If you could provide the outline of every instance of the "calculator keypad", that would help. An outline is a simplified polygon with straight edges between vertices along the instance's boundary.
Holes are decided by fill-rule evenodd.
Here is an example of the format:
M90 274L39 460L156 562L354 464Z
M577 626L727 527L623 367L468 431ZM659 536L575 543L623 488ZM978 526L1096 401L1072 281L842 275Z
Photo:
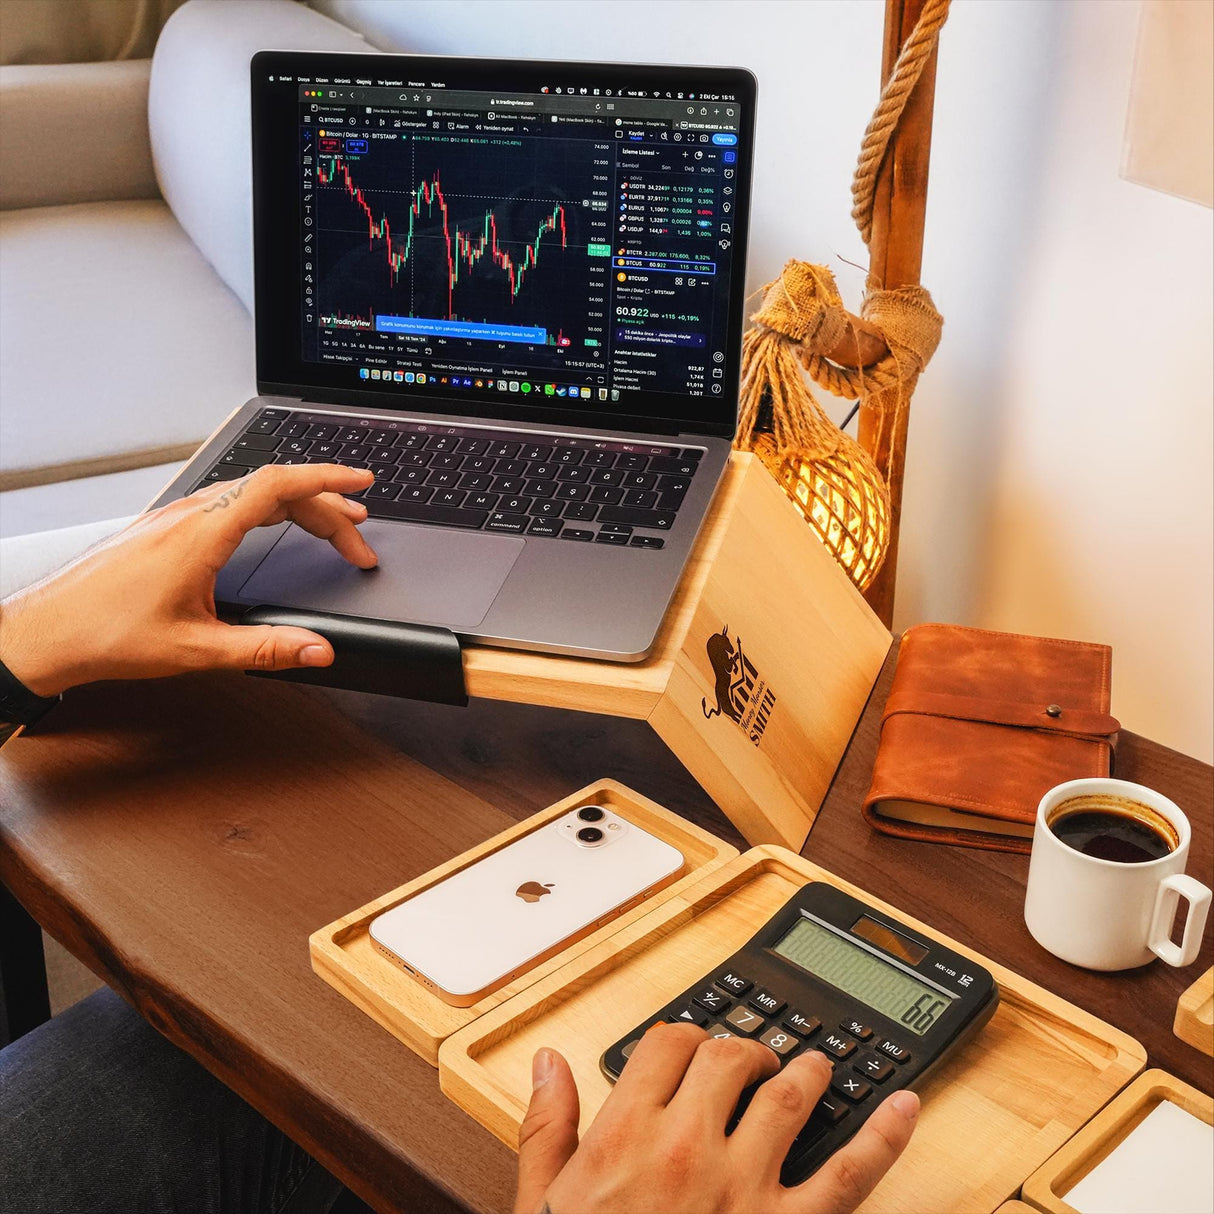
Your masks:
M827 1055L835 1069L830 1084L791 1148L788 1159L802 1157L848 1116L850 1110L866 1104L877 1086L885 1084L899 1071L894 1062L909 1062L911 1053L897 1041L877 1037L873 1028L857 1018L843 1017L837 1029L824 1029L821 1018L787 1003L779 993L766 988L755 988L751 979L728 969L686 994L636 1031L619 1051L625 1062L631 1055L643 1031L658 1021L694 1023L705 1028L712 1039L739 1037L756 1040L772 1050L782 1066L809 1048ZM730 1131L741 1120L757 1085L745 1090L730 1122ZM835 1060L848 1060L846 1068L835 1064ZM861 1042L868 1046L861 1054Z
M788 1149L778 1171L782 1185L799 1185L849 1140L892 1092L910 1087L986 1022L1000 1002L995 977L972 961L895 923L885 923L882 913L825 881L812 881L800 888L753 937L730 955L720 954L715 968L662 1005L603 1052L600 1065L607 1080L619 1080L639 1039L654 1025L682 1022L700 1024L709 1038L751 1040L772 1053L763 1071L775 1071L810 1052L826 1057L828 1068L817 1068L824 1090ZM886 962L950 999L924 1006L925 994L903 984L899 988L906 1002L868 998L861 976L879 973ZM763 1080L741 1089L724 1128L727 1136L736 1131ZM695 1064L697 1070L719 1062L716 1045L709 1045ZM818 925L805 931L806 919ZM838 967L848 957L846 972Z

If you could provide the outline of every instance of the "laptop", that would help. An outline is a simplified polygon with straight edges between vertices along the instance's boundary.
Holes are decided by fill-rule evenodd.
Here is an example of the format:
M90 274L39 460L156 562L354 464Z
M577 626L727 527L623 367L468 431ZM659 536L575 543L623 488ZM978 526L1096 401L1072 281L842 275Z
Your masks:
M755 78L739 69L265 51L251 63L257 396L237 411L176 477L157 505L272 463L334 462L373 470L362 531L381 558L375 571L353 569L324 542L289 524L252 532L218 576L216 600L230 612L269 606L438 626L474 643L630 662L648 655L726 464L736 424L755 100Z

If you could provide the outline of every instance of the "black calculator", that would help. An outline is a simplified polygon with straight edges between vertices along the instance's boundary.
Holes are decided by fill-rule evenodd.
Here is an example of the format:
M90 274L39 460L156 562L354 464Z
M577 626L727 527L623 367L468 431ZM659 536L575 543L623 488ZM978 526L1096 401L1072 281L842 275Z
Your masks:
M827 883L813 882L805 886L740 950L609 1048L600 1065L611 1082L619 1078L635 1045L647 1029L662 1022L690 1022L705 1028L712 1037L749 1037L771 1048L783 1064L807 1050L819 1050L835 1063L831 1085L791 1147L781 1171L781 1182L789 1186L805 1179L854 1134L888 1093L914 1085L987 1022L998 1004L998 987L989 971ZM733 1132L755 1087L745 1090L727 1130Z

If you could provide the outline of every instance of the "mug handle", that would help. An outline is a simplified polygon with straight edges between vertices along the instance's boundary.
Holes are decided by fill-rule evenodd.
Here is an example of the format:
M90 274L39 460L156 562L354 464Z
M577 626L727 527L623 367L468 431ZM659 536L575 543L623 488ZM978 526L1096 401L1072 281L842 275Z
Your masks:
M1197 957L1212 896L1211 890L1188 875L1174 874L1166 877L1159 884L1148 937L1148 947L1167 964L1176 967L1189 966ZM1170 931L1179 899L1182 895L1189 903L1182 941L1178 947L1170 938Z

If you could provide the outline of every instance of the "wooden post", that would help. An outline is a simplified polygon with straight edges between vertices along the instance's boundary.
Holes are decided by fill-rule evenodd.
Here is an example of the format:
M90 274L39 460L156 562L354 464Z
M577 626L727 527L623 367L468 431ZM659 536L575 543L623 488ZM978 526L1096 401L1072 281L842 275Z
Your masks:
M937 55L933 51L909 100L888 149L877 178L870 249L870 277L876 287L887 288L918 284L921 270ZM887 627L892 624L909 408L909 401L893 425L881 426L881 416L862 407L859 422L859 441L873 456L878 466L887 471L891 503L891 539L884 565L864 595ZM882 85L888 80L903 44L914 29L926 0L887 0L882 69Z

